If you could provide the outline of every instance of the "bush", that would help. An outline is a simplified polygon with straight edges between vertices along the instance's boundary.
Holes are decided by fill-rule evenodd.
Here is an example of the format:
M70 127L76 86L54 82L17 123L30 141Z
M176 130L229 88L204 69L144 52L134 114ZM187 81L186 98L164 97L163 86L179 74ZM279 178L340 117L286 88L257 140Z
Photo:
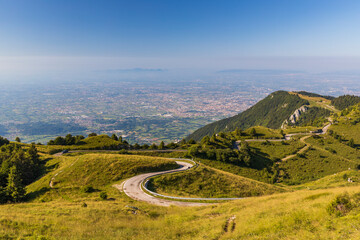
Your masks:
M82 188L82 191L85 193L91 193L95 191L95 189L91 186L86 186Z
M350 196L346 193L344 194L343 194L336 196L334 200L331 201L327 208L327 212L331 215L334 215L338 217L340 216L344 216L354 207L352 203L351 202Z
M301 153L297 153L296 156L300 158L306 158L305 154Z
M119 154L128 154L128 151L124 149L121 149L119 152Z
M102 200L106 200L108 197L108 196L106 192L102 192L100 193L100 197Z

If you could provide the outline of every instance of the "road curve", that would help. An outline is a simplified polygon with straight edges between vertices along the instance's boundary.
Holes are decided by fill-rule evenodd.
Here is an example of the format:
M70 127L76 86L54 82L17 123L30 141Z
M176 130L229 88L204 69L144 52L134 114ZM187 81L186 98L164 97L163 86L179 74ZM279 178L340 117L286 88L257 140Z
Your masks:
M144 201L151 204L162 206L169 206L173 205L180 206L202 206L207 205L210 203L190 202L188 201L194 200L192 201L198 200L197 201L201 200L206 201L225 200L229 200L242 199L240 198L189 198L177 197L165 196L160 194L152 193L160 196L175 199L183 200L187 200L187 202L158 198L151 195L144 191L142 187L147 180L148 179L155 176L160 175L188 170L194 166L194 165L188 162L182 161L175 161L180 167L176 169L172 170L157 172L143 174L135 176L127 180L121 185L116 185L115 187L122 191L131 198L140 201ZM152 192L147 190L145 191Z

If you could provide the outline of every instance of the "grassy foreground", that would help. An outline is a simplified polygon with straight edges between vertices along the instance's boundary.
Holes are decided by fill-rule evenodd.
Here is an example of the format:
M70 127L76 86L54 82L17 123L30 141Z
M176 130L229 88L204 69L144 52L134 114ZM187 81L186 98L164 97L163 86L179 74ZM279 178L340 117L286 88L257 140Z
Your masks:
M251 197L235 201L198 207L162 207L132 200L111 185L120 183L127 178L145 172L175 168L174 161L155 157L108 154L83 154L72 156L66 156L49 159L46 166L49 172L27 188L30 197L29 202L25 203L0 205L0 239L165 239L307 239L360 239L360 229L358 225L360 218L359 203L353 200L354 207L342 216L330 215L327 210L329 205L338 194L347 192L352 195L360 191L358 171L353 170L344 172L302 185L288 192L282 193L275 193L269 196ZM270 191L277 187L203 167L207 172L198 167L199 174L195 173L199 178L212 183L218 194L225 190L233 191L232 187L223 189L215 185L216 181L223 181L236 189L243 184L248 189L259 187L266 191ZM84 193L83 186L92 186L94 191ZM107 200L102 200L99 196L100 192L106 192L108 196ZM351 178L355 182L348 182L346 177ZM53 188L48 186L52 180ZM329 186L333 188L322 189ZM237 183L231 185L232 181Z
M111 195L115 198L110 201L89 200L86 207L82 207L80 203L66 201L62 200L43 203L29 203L5 205L0 206L0 238L5 239L359 239L360 235L358 224L360 218L359 209L354 209L344 217L336 217L327 213L326 208L337 194L346 192L355 193L360 191L360 186L355 187L337 188L322 190L302 190L297 192L277 194L269 196L244 199L227 203L191 208L172 207L168 208L154 206L130 200L122 193L114 191Z

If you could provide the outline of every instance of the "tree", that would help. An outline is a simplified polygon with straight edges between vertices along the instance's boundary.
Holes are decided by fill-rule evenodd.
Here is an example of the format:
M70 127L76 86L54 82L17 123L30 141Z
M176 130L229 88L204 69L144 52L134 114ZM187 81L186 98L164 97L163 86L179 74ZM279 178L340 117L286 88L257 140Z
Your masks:
M38 165L40 164L38 151L37 150L35 146L35 144L31 144L30 148L28 149L27 153L30 159L34 164L34 165Z
M119 140L117 136L115 135L117 134L112 134L111 139L116 140L114 141L118 141Z
M91 133L87 136L89 137L93 137L98 135L95 133Z
M240 128L236 128L234 132L235 134L235 136L240 137L242 136L242 130Z
M123 141L123 139L121 135L119 135L118 140L118 141L122 143Z
M354 148L355 145L354 140L352 137L349 141L348 145L353 148Z
M191 146L188 151L188 153L191 157L195 157L198 156L199 152L199 147L195 145L193 146Z
M180 145L185 145L186 144L186 140L184 139L183 138L180 142Z
M162 140L158 147L159 150L161 150L165 149L165 145L163 141Z
M252 137L256 136L256 132L255 128L253 128L250 130L250 134Z
M141 146L137 143L136 142L133 146L134 149L140 149Z
M71 145L75 144L75 139L71 134L67 134L65 137L65 145Z
M190 139L188 142L188 144L196 144L196 141L194 139Z
M22 200L25 195L25 189L23 185L22 186L22 181L18 172L16 166L14 166L10 168L10 172L8 176L8 183L6 189L11 201L16 202L18 202Z
M81 142L81 140L85 139L85 137L81 135L77 135L76 137L75 135L75 144L77 144Z
M9 144L9 140L0 136L0 146L4 145Z
M65 145L65 143L66 143L64 138L60 136L54 139L54 145Z
M207 136L203 137L203 139L201 140L201 144L204 145L209 145L210 143L210 137L208 136Z
M6 203L8 200L8 195L6 190L7 189L0 186L0 204L2 203Z
M21 141L21 140L18 136L17 138L16 136L15 141L20 143Z
M244 152L249 152L250 150L248 143L245 141L241 141L240 150Z
M173 149L177 148L178 146L179 145L173 142L172 142L168 144L167 143L166 148Z
M152 150L158 149L157 145L154 143L148 148Z

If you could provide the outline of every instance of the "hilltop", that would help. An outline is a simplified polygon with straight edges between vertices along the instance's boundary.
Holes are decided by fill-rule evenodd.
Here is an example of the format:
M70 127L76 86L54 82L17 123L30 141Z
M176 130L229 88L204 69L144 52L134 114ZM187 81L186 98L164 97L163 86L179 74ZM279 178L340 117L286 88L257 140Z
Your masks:
M242 129L246 129L255 126L262 126L273 129L285 128L287 126L321 125L326 117L330 116L331 113L339 111L331 104L337 100L335 97L319 95L302 91L296 92L276 91L271 94L248 109L232 117L223 119L207 125L197 130L188 136L187 139L199 140L206 136L210 136L215 133L233 131L237 128Z

